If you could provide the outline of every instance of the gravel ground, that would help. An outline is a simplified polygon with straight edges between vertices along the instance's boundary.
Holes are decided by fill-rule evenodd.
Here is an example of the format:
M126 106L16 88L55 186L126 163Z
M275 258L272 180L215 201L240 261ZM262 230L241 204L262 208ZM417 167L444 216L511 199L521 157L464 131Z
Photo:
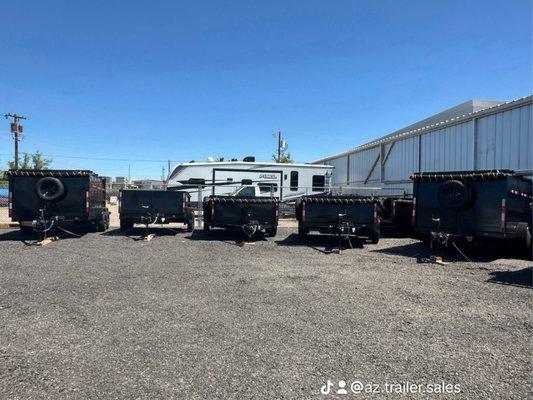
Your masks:
M382 398L384 394L354 394L349 391L352 381L377 384L402 383L460 385L461 393L454 398L483 399L516 399L532 397L531 354L532 315L531 261L501 258L484 250L469 254L477 261L469 263L457 260L445 266L417 263L414 255L425 252L420 242L412 239L382 239L378 245L359 245L340 254L329 253L336 241L316 235L304 243L298 241L293 229L282 228L277 237L257 241L254 245L238 246L234 235L215 231L208 239L199 234L158 230L153 242L137 241L114 231L87 234L81 238L61 240L42 248L23 244L16 231L0 231L0 398L134 398L241 399L264 398L323 398L319 389L328 381L347 380L348 395L340 398ZM402 398L429 398L433 396L410 394Z

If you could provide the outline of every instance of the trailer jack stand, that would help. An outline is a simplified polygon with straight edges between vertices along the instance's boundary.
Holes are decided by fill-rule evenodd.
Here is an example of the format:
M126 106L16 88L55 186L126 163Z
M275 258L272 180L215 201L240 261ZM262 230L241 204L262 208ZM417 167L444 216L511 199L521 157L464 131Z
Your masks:
M448 262L444 262L442 258L443 257L432 255L428 258L422 258L422 257L417 259L417 262L420 263L434 264L441 265L443 266L448 264Z
M37 243L38 246L42 247L51 243L59 240L59 237L57 236L52 236L54 237L49 237L42 240L38 242Z
M143 239L144 242L148 242L152 240L155 236L155 234L151 233L153 234L150 234L146 235Z

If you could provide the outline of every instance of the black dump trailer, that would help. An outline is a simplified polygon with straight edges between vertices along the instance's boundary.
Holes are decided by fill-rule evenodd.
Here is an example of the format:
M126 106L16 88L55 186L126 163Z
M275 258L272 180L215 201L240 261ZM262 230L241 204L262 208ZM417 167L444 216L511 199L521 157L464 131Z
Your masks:
M13 221L19 222L21 231L25 234L36 232L45 232L66 223L84 224L93 227L99 231L105 231L109 226L109 212L106 206L106 180L89 170L10 170L4 173L9 182L9 214Z
M487 170L481 171L423 173L416 173L411 178L414 182L413 190L414 196L413 218L415 230L444 246L455 240L464 239L468 241L486 238L504 239L531 248L532 186L531 180L510 170Z
M188 209L190 198L189 193L178 191L156 190L143 190L129 189L120 191L118 200L120 219L120 228L125 231L133 228L134 224L142 224L147 225L155 223L166 224L173 222L186 223L188 231L192 231L193 225L193 221L189 216Z
M203 203L204 225L204 233L208 233L211 227L218 227L228 229L236 229L240 230L249 237L253 236L257 232L264 230L269 236L275 236L277 232L278 221L279 217L279 199L274 197L256 197L234 196L211 196L205 198Z
M381 228L388 227L404 231L412 230L412 214L413 202L412 198L400 198L388 197L381 200L379 207L380 225Z
M296 215L298 222L298 232L300 237L303 238L311 231L316 231L327 234L347 235L368 238L373 244L378 243L380 238L379 203L377 199L367 197L320 194L321 195L305 196L298 200L296 207Z

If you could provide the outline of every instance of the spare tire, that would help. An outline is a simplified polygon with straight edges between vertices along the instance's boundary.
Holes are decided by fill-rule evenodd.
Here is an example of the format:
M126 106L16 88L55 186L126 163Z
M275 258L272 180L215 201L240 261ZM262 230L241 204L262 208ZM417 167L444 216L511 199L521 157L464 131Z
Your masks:
M456 180L449 180L440 187L438 193L438 200L441 206L447 209L455 211L465 209L469 206L472 199L472 192L471 188L460 181Z
M43 200L48 201L56 201L60 199L64 196L65 192L65 187L63 183L59 179L52 177L44 177L37 182L36 187L36 192L37 196Z

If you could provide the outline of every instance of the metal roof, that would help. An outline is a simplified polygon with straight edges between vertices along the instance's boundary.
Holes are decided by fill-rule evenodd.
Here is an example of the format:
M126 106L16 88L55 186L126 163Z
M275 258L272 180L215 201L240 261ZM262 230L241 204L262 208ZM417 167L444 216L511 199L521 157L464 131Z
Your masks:
M312 163L321 163L370 148L406 137L418 135L452 125L458 124L466 120L479 117L525 104L529 104L533 102L533 95L523 97L502 103L485 100L471 100L449 109L402 129L362 145L358 146L346 151L322 158L315 161ZM451 112L462 109L469 104L473 105L473 111L446 118L436 122L434 120ZM485 104L490 106L476 110L476 104L480 105ZM429 121L427 125L422 124ZM493 105L489 104L496 103Z

